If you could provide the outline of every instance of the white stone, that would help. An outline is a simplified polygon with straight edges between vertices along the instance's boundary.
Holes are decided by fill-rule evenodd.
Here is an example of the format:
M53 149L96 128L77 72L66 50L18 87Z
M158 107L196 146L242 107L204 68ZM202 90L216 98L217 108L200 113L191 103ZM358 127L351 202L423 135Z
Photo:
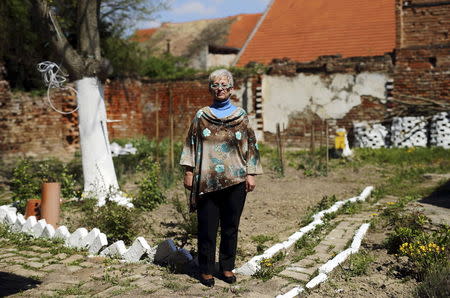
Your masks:
M31 233L34 237L40 237L42 234L47 224L45 219L42 219L38 221L36 225L33 226Z
M65 243L68 240L71 235L66 226L61 226L56 229L54 237L56 239L62 239Z
M19 232L23 229L22 228L26 221L23 215L19 213L17 215L15 223L11 226L11 231L15 232Z
M292 298L297 296L303 292L304 290L304 288L300 286L296 286L288 292L284 294L276 296L276 298Z
M264 251L263 256L264 254L265 258L269 258L275 255L275 254L285 248L284 247L281 243L277 243L279 244L276 244Z
M353 253L356 253L359 249L363 238L367 232L370 226L369 222L364 224L362 224L355 234L351 246L350 246Z
M85 237L81 239L80 246L82 248L87 248L91 246L91 245L94 241L99 235L100 234L100 230L97 228L93 228Z
M127 249L123 241L121 240L118 241L112 244L103 250L100 254L100 256L106 256L113 257L121 259L123 259L124 254L126 253Z
M326 274L330 272L339 265L343 263L352 253L352 251L351 249L347 249L343 251L342 251L338 254L332 259L327 262L319 268L319 272L322 273L326 273Z
M13 225L14 225L17 219L17 217L16 213L9 211L8 210L5 218L4 221L7 225L11 227Z
M0 205L0 223L4 222L5 219L7 214L9 211L8 207L6 205L2 205L1 207Z
M146 255L147 253L147 258L150 262L154 262L155 255L157 250L157 249L156 245L155 247L149 247L151 248L147 250Z
M74 232L73 232L67 240L66 243L67 246L77 248L82 248L82 242L83 238L87 236L88 232L86 229L82 227L83 228L79 228Z
M48 224L47 223L42 233L41 237L46 238L52 239L55 235L55 230L53 226L54 225Z
M123 256L124 259L128 262L138 262L144 254L145 254L151 249L146 240L142 237L138 237Z
M372 192L374 188L373 186L369 186L365 188L359 197L359 201L364 201L369 197Z
M311 280L306 284L306 288L311 289L313 288L319 284L327 280L328 276L327 275L323 273L319 273L318 275Z
M106 235L104 233L100 233L94 240L91 244L88 249L89 253L93 255L98 253L102 248L108 245L108 243Z
M35 216L30 216L25 220L27 221L23 224L22 229L21 231L28 234L32 234L32 230L35 225L37 224L37 221Z

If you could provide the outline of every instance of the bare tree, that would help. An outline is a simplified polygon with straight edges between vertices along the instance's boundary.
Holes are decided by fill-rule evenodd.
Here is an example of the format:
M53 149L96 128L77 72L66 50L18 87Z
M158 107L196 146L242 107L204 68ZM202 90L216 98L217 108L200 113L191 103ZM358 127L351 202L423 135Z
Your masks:
M80 139L84 180L84 191L97 197L100 205L104 204L106 195L122 204L130 204L118 191L118 185L113 163L108 139L106 110L104 100L101 79L105 77L110 70L108 61L101 56L100 40L98 22L101 0L78 0L77 5L77 20L78 34L77 49L73 48L65 36L50 4L45 0L34 0L39 20L44 30L50 33L48 37L56 53L60 58L71 79L75 81L77 93Z

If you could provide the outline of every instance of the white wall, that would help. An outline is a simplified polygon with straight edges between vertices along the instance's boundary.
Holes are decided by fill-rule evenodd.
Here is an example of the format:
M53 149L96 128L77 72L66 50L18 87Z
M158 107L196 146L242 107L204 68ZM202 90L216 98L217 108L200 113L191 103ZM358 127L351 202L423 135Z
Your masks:
M209 68L219 66L227 66L225 67L231 66L233 62L237 55L235 54L210 54L209 52L207 59L207 68Z
M314 112L323 119L338 119L342 118L354 107L360 104L362 95L372 96L380 99L384 101L386 98L385 85L390 76L384 73L375 73L364 72L359 74L333 74L326 77L314 74L310 74L306 75L301 73L294 77L276 76L264 75L262 81L263 111L264 131L276 133L276 123L280 123L280 127L287 127L290 115L303 112L308 109Z

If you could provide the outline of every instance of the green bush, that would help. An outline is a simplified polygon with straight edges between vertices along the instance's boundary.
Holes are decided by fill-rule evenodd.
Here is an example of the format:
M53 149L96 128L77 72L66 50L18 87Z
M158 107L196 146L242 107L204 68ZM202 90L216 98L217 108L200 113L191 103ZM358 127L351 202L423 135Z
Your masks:
M81 192L80 190L81 186L77 182L74 177L69 171L68 167L62 162L56 159L49 159L41 161L37 161L29 158L18 161L12 171L9 183L10 188L13 193L12 199L16 204L20 212L23 212L26 204L27 200L41 196L41 185L45 182L57 182L61 183L61 197L68 198L79 196Z
M443 266L434 266L430 268L424 277L424 280L420 283L416 289L415 297L424 298L439 298L450 297L450 264L448 261L447 264Z
M368 274L369 265L374 261L374 257L366 251L362 249L359 253L351 255L348 260L348 269L346 272L346 276L353 277L364 275Z
M98 228L101 232L105 233L108 238L108 242L111 243L122 240L128 245L132 243L137 235L135 227L138 215L137 210L132 208L128 208L117 204L107 198L105 205L89 209L85 208L86 219L86 223L89 228ZM92 206L93 199L87 201L87 206Z
M160 169L159 164L154 162L149 156L141 161L138 167L138 171L141 171L143 174L141 178L137 183L139 188L139 190L133 201L136 208L143 210L151 211L152 210L165 201L165 197L162 191L160 184Z
M140 138L124 139L116 139L115 142L122 146L130 142L137 150L137 154L121 155L113 158L117 177L120 185L123 185L127 179L129 175L135 174L140 162L144 159L149 158L160 164L160 169L161 183L164 188L168 188L172 186L175 181L180 181L183 173L181 169L178 165L178 159L181 154L182 146L182 142L175 142L174 147L174 161L175 167L172 171L170 167L169 155L170 149L170 143L169 139L164 139L159 142L155 140L151 140L145 137L138 137Z

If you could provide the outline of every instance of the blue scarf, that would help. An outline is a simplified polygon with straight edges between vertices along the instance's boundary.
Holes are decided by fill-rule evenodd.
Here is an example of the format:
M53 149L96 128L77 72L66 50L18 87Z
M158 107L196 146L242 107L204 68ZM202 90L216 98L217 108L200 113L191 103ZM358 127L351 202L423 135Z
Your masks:
M235 111L237 107L232 104L230 98L226 99L228 100L222 101L214 100L213 104L210 107L211 110L216 117L220 118L224 118L230 115Z

